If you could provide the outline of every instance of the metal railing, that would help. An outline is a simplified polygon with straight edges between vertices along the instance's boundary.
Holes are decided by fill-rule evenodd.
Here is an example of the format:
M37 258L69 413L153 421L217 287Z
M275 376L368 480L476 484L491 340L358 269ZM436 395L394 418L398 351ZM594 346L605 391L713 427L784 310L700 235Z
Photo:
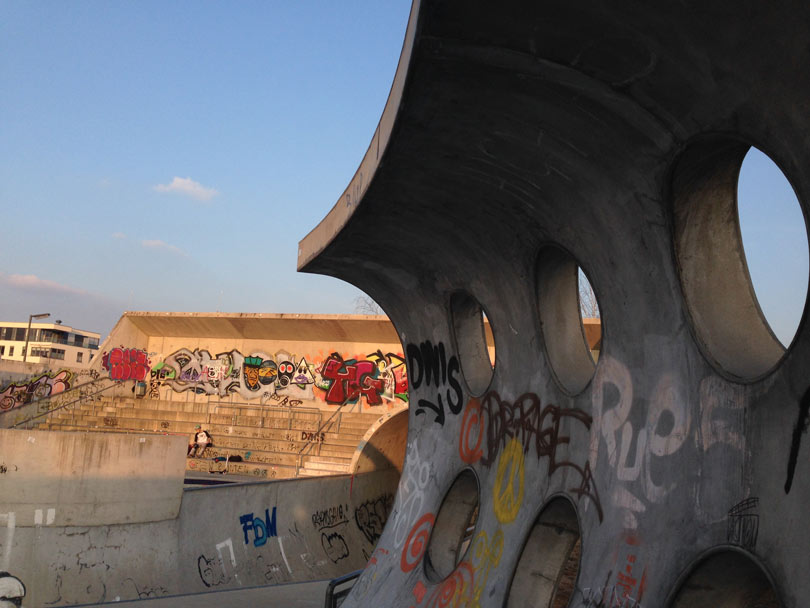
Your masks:
M267 412L282 412L287 414L288 423L287 430L292 430L294 418L300 418L300 414L307 414L311 416L315 416L318 426L322 423L323 414L321 410L317 408L283 407L264 406L245 403L229 403L219 403L214 405L214 415L221 415L216 412L220 408L234 408L257 411L263 414ZM266 418L264 415L254 416L260 420L259 428L281 428L279 427L265 427L264 424ZM231 426L243 426L236 423L240 414L234 413L232 416ZM211 419L209 414L209 424L212 424Z
M95 401L98 396L118 385L104 376L76 386L56 395L50 396L27 403L26 406L36 406L37 413L17 422L7 428L21 428L30 429L32 422L44 417L49 417L56 412L70 409L72 413L76 413L73 406L90 401ZM11 408L6 414L15 411ZM55 407L49 407L55 402Z
M320 455L321 446L323 442L318 440L318 438L323 430L328 427L333 420L337 417L337 425L334 432L339 433L342 420L343 409L348 404L344 403L335 410L326 421L322 423L314 434L298 452L296 461L295 476L298 476L303 463L303 459L306 451L308 455L313 446L317 443L318 447L318 455Z
M345 585L355 580L362 574L363 570L361 569L331 580L327 586L325 597L324 608L339 608L345 598L351 591L354 585L344 587L340 590L336 590L338 586Z

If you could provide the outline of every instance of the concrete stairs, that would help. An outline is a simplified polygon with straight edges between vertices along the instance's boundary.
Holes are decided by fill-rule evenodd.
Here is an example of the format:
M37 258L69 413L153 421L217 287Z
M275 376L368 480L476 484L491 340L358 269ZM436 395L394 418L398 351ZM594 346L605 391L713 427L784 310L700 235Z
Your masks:
M214 445L206 450L203 458L188 458L186 470L198 473L228 473L264 479L330 475L347 473L355 450L368 428L382 414L341 412L331 419L332 412L313 409L264 406L165 401L129 398L113 398L105 396L100 400L53 412L38 428L46 430L171 434L186 435L190 439L198 423L212 435Z

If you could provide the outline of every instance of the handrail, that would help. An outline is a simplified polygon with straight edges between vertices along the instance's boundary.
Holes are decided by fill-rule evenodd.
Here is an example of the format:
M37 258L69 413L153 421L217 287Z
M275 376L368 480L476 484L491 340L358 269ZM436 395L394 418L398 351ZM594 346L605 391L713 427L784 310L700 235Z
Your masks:
M338 434L340 431L340 426L342 419L342 411L345 406L349 404L343 403L334 411L326 421L322 423L314 434L297 453L295 476L298 477L303 460L303 454L304 450L310 449L325 427L326 428L335 417L339 415L338 419L337 430ZM320 445L323 442L319 442Z
M292 430L293 419L297 413L316 414L319 426L323 419L323 411L317 408L283 407L247 404L242 402L232 403L231 402L225 403L221 403L214 404L214 416L218 408L223 407L234 407L242 409L254 409L263 412L284 412L288 414L288 425L287 430ZM237 427L236 420L237 414L233 414L231 424ZM265 428L264 425L265 416L260 417L262 423L259 428ZM210 417L209 412L209 424L211 424Z
M41 409L42 404L56 398L62 398L71 391L78 391L79 395L76 399L40 413L18 422L7 428L16 428L22 425L26 425L32 421L69 407L81 402L91 397L94 397L115 387L119 384L114 382L93 393L89 393L81 394L81 390L90 385L96 385L106 380L110 379L106 377L102 377L71 388L61 393L38 400L30 402L25 405L38 404L38 409Z
M335 588L339 585L347 583L357 578L363 573L362 569L341 576L331 580L327 585L324 608L336 608L340 605L338 600L341 600L350 593L353 587L344 588L336 592Z

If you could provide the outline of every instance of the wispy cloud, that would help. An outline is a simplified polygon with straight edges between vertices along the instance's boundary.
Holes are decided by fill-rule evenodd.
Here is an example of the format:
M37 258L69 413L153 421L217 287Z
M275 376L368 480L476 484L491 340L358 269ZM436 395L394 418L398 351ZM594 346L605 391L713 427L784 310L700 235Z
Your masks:
M26 275L14 274L7 275L0 273L0 281L14 287L26 290L32 291L86 295L86 291L61 284L51 280L43 279L31 274Z
M187 196L202 201L209 201L220 193L216 189L205 187L191 179L190 177L182 178L175 176L170 184L159 184L153 187L157 192L175 193Z
M123 240L127 238L126 234L125 234L121 232L114 232L111 236L114 238Z
M178 247L169 244L161 240L144 240L140 242L144 248L161 250L170 252L183 257L188 257L186 253Z

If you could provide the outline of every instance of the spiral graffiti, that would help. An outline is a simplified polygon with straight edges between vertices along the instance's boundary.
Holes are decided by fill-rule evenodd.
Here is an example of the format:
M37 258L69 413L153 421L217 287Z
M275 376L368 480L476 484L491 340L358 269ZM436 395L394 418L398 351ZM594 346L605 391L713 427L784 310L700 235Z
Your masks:
M465 409L462 421L459 447L459 451L462 461L468 464L473 464L479 461L483 454L481 447L484 431L484 422L480 402L478 398L471 398ZM472 445L474 439L474 445Z
M470 563L466 562L461 562L453 572L431 596L426 608L457 608L469 605L472 599L474 584L474 570Z
M414 569L423 557L427 547L427 543L435 521L435 516L431 513L426 513L418 520L411 530L406 540L401 557L401 568L403 572L408 572Z

